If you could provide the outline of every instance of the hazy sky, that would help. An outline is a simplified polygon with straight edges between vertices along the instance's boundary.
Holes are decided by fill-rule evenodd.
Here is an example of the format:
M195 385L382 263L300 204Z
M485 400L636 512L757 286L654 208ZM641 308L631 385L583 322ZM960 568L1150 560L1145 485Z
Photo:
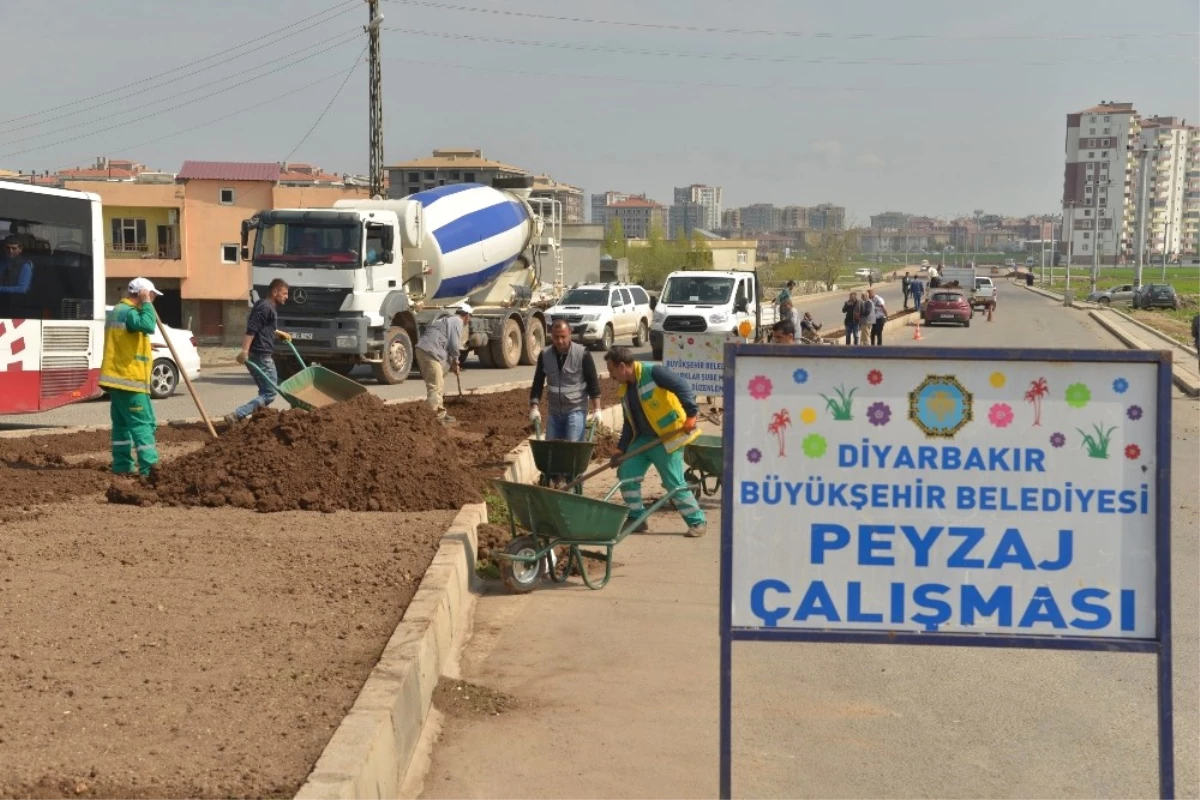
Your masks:
M435 147L480 147L488 157L551 175L593 193L608 189L641 192L669 204L672 186L701 182L725 187L725 205L839 203L859 222L884 209L936 214L1046 212L1058 208L1061 192L1065 114L1104 101L1133 101L1140 112L1200 119L1200 11L1195 0L750 0L384 0L383 67L386 163L427 155ZM0 124L0 168L42 170L89 164L99 155L130 158L172 172L186 159L279 161L309 161L333 171L365 172L367 156L366 66L360 63L318 127L300 144L365 46L366 3L361 0L0 0L6 80Z

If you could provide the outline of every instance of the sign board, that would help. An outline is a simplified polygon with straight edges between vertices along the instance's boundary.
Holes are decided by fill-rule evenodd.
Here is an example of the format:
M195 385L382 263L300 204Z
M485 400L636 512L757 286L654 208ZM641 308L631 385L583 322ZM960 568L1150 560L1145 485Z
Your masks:
M736 639L975 645L1158 652L1168 683L1160 695L1160 759L1170 759L1169 577L1170 360L1160 353L1133 351L1035 351L897 348L860 350L740 345L726 350L722 584L722 678L725 683L729 642ZM726 686L722 686L723 726L729 720ZM728 765L723 763L722 789L727 791Z
M696 395L719 397L723 395L724 369L724 348L727 343L742 343L747 340L734 332L723 334L713 334L665 333L663 347L663 365L686 380Z

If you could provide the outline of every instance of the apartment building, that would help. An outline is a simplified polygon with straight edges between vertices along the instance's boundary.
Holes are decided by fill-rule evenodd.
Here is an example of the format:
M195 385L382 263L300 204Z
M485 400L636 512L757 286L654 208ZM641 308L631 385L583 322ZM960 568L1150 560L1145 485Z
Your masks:
M1188 211L1200 210L1200 176L1194 175L1199 166L1196 149L1200 148L1200 128L1178 118L1157 116L1141 120L1139 146L1149 152L1144 156L1147 170L1147 213L1145 219L1145 254L1149 256L1166 254L1171 256L1186 252L1196 252L1195 232L1189 239L1185 224ZM1133 187L1140 204L1141 181Z
M783 229L783 210L769 203L758 203L741 208L741 229L752 232L768 232Z
M680 232L689 237L696 228L713 230L721 225L722 199L723 188L697 184L684 187L675 187L674 192L674 201L670 211L671 235L678 236Z
M485 158L479 149L435 149L431 156L403 162L387 167L389 197L398 198L440 186L461 183L478 183L489 185L498 178L532 177L534 181L532 196L557 200L561 203L564 223L580 224L584 222L584 193L582 189L557 181L545 175L537 175L526 169Z
M809 208L808 215L809 229L820 231L838 231L845 230L846 224L846 209L841 206L826 203Z
M668 229L667 208L643 195L630 195L619 201L608 205L605 212L608 218L620 220L626 239L648 239L651 231L657 228L664 236Z
M599 224L607 227L611 219L611 214L609 210L609 206L635 196L629 193L607 191L602 193L592 194L590 200L591 213L590 222L594 224Z
M1066 116L1066 159L1063 199L1064 237L1071 264L1112 264L1125 261L1133 252L1136 217L1138 159L1136 154L1142 123L1132 103L1103 103Z

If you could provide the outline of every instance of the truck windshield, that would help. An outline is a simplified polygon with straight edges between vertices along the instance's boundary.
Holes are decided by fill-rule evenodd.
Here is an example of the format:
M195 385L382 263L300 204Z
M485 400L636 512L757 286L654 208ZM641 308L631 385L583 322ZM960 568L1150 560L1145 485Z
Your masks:
M358 225L342 223L323 224L311 221L263 223L259 228L254 251L254 263L277 262L338 269L358 267L362 265L361 243L362 231Z
M602 306L607 306L609 299L609 292L605 289L576 289L568 292L561 300L561 305Z
M670 304L689 304L722 305L729 303L735 284L734 278L711 276L669 277L659 302Z

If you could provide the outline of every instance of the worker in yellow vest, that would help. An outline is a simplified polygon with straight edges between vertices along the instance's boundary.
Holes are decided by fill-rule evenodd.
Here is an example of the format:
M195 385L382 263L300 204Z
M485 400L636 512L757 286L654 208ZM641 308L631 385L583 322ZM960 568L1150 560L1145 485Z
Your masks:
M658 445L622 461L618 469L618 479L635 481L622 488L622 497L629 509L630 519L636 518L644 512L640 481L652 465L659 474L664 490L668 492L687 485L684 478L683 447L700 435L696 428L699 409L694 394L686 381L665 367L637 361L631 349L623 346L609 348L605 358L610 377L621 384L618 391L624 413L624 422L614 461L623 454L663 439ZM675 495L673 502L687 524L687 537L700 537L706 533L706 517L691 490ZM637 530L646 530L643 523Z
M154 298L161 294L147 278L136 278L128 284L126 297L106 315L104 350L99 383L109 393L112 430L112 470L114 474L135 474L135 465L142 475L147 476L155 469L159 459L155 441L156 421L150 394L150 382L153 360L149 336L156 330L157 318L153 305Z

